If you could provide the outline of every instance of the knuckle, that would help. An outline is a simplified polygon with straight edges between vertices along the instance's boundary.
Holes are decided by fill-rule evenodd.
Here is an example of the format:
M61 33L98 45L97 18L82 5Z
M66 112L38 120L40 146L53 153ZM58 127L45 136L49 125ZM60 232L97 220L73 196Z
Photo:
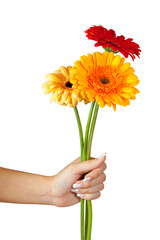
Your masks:
M85 190L83 189L79 189L78 193L83 194L85 193Z
M95 199L99 198L101 195L101 194L102 193L98 192Z
M108 169L107 168L107 164L105 162L104 164L104 170Z
M87 194L87 200L92 200L92 195L91 194Z
M83 186L81 187L87 188L91 187L92 183L91 185L91 182L87 182L83 183Z
M101 186L101 190L105 189L104 188L104 184L102 182Z
M70 172L73 173L75 172L75 164L72 164L68 165Z
M91 165L92 167L93 162L92 164L92 160L87 160L87 164L90 166Z
M107 180L106 179L106 175L107 174L103 173L103 181Z
M94 200L100 197L101 193L99 192L95 193L97 194L87 194L86 199L87 200Z
M84 194L84 199L87 200L92 200L91 195L92 194Z
M77 164L75 163L73 163L69 165L69 169L71 173L72 174L76 174L77 172Z
M100 169L96 169L95 171L94 169L94 178L97 178L100 174Z

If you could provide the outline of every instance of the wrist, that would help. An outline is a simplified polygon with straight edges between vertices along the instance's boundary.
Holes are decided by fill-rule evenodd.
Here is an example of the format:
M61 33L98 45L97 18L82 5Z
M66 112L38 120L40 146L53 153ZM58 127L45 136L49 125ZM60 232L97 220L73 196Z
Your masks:
M52 176L44 176L44 180L43 181L45 186L44 191L41 196L43 203L43 204L50 205L54 205L54 193L53 191L54 187L53 189L54 178L56 177Z

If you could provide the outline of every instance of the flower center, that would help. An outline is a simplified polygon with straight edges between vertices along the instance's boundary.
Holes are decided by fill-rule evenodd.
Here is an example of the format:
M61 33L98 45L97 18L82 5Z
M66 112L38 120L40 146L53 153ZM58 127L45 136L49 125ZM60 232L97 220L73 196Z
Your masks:
M108 84L109 82L109 80L108 79L104 77L105 78L101 78L100 81L102 84Z
M73 85L69 80L65 85L66 87L71 88L72 88L72 84Z

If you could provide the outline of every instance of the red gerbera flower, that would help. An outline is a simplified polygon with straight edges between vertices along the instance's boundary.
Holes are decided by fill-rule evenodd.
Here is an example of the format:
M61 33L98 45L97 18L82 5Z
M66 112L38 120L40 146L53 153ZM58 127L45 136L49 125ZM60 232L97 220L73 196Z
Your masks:
M106 51L111 52L111 51L116 52L114 53L121 52L126 58L130 55L132 58L132 60L134 60L136 55L139 57L141 51L139 45L135 43L134 43L132 38L125 39L124 35L118 36L117 37L115 31L111 29L109 30L108 30L102 26L93 26L84 32L87 34L88 39L93 40L98 42L96 44L95 42L95 47L102 46Z

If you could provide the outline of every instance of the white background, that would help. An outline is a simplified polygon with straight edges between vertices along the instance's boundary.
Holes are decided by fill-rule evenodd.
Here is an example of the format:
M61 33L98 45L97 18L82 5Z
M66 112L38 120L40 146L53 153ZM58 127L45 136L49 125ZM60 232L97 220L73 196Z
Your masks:
M160 68L159 51L160 36L159 31L159 9L158 0L144 2L136 0L132 2L123 0L119 1L55 1L51 0L39 1L34 0L22 1L2 0L0 4L0 103L0 166L39 174L54 175L79 155L79 136L73 109L61 106L54 103L50 104L48 95L44 96L41 86L45 79L45 74L53 71L62 66L72 65L82 55L96 51L104 52L101 47L95 49L93 41L89 41L85 36L84 31L93 25L102 25L108 29L113 28L118 35L123 35L127 38L132 37L142 48L141 59L136 58L132 65L140 80L138 87L140 91L136 100L132 101L131 105L125 108L119 106L116 112L107 107L100 109L94 137L92 155L97 157L106 151L108 168L106 172L107 180L101 198L93 202L93 223L92 240L104 239L113 240L121 239L125 240L160 239L159 225L160 221L160 158L159 147L160 133L159 94L160 84L159 72ZM19 240L38 239L57 240L68 239L73 240L80 239L79 204L69 208L58 208L51 206L11 204L0 203L0 239L5 240L14 239ZM85 125L89 107L81 103L79 109L84 127ZM130 57L126 61L132 62Z

